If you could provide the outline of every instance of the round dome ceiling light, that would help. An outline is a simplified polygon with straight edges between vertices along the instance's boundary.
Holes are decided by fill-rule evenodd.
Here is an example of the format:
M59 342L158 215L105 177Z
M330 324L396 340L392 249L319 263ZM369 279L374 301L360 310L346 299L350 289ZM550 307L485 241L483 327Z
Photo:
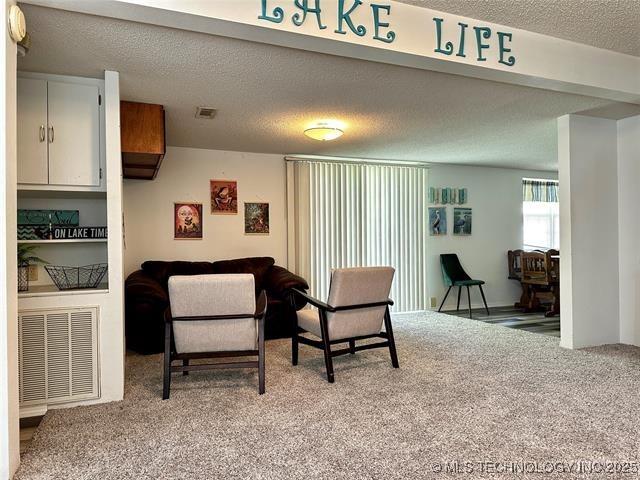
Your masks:
M318 123L309 128L304 131L304 134L308 137L315 140L322 141L331 141L341 137L345 132L341 129L328 123L322 122L323 123Z

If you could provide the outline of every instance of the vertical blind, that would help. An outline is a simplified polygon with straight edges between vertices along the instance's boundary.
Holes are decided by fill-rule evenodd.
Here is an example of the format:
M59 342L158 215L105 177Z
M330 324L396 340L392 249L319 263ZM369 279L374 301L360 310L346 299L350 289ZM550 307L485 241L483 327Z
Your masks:
M391 295L395 302L394 311L413 311L425 309L426 275L426 253L425 249L427 170L421 167L311 161L289 161L288 166L289 192L289 211L290 267L309 280L311 293L321 299L327 299L331 269L345 267L390 265L396 269Z

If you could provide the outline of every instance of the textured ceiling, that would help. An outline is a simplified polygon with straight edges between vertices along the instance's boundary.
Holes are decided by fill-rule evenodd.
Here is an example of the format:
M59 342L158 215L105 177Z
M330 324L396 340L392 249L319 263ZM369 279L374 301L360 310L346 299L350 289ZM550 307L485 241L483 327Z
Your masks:
M402 3L415 5L526 30L636 56L640 56L640 0L396 0Z
M120 71L121 77L121 97L126 100L164 104L166 111L168 145L213 149L271 153L325 154L343 156L543 169L555 169L557 163L556 118L564 114L604 107L612 103L603 100L320 54L32 6L23 5L33 42L29 54L19 61L19 68L28 71L99 77L104 69ZM311 121L335 117L344 122L346 133L339 141L324 144L305 138L302 132ZM214 120L196 120L194 114L196 105L212 106L220 110Z

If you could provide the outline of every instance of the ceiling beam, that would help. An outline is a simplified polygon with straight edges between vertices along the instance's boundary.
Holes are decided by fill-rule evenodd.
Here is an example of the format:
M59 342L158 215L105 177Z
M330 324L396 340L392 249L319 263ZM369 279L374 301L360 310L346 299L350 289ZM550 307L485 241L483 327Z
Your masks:
M97 15L335 55L466 76L475 78L601 98L616 101L640 104L640 58L510 27L387 0L309 0L305 11L292 0L107 0L96 2L81 0L23 0L27 3Z

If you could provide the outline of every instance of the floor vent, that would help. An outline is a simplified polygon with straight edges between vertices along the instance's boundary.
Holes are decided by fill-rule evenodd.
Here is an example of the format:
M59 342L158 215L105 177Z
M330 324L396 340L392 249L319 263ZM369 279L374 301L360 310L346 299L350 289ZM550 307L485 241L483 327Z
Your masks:
M97 308L45 310L19 312L18 320L19 328L19 354L20 400L21 406L70 402L95 398L99 397L97 331Z

